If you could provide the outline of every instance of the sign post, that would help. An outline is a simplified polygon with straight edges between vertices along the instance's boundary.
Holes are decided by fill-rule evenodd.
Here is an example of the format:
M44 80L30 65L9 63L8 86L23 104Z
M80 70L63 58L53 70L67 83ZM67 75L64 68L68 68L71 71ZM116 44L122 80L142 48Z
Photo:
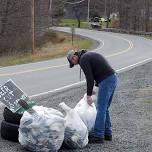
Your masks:
M15 112L21 108L21 105L19 103L20 100L28 101L29 99L29 97L15 84L12 80L8 80L10 81L7 81L4 85L0 86L0 102L1 102L6 105L7 108L11 110L11 111L15 113Z
M73 44L73 43L75 31L74 25L73 24L71 28L72 40L72 46Z

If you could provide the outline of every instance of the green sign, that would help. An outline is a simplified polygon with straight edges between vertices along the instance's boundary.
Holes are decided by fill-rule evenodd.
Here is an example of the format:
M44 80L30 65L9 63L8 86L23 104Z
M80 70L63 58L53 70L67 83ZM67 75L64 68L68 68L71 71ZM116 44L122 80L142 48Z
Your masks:
M18 103L20 100L21 99L25 101L28 101L29 99L29 97L15 84L12 80L8 80L10 81L7 81L4 85L0 86L0 102L1 102L6 105L6 107L10 109L12 112L16 112L17 110L21 108L21 107Z

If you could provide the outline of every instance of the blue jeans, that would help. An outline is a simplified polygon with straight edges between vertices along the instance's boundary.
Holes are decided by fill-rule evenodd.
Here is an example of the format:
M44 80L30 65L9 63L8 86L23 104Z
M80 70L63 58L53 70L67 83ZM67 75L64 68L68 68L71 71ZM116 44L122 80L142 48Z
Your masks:
M103 138L105 134L106 135L112 135L112 127L109 112L109 108L112 101L113 96L115 89L117 85L117 78L116 74L113 74L111 75L105 79L100 83L99 84L99 89L97 101L97 114L94 128L93 132L94 131L95 136Z

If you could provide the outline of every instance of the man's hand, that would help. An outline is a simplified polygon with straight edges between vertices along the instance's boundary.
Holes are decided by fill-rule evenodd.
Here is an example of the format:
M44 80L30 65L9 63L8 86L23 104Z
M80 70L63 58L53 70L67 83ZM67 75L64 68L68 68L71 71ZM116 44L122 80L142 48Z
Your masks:
M93 102L93 101L91 96L87 96L87 102L91 107Z

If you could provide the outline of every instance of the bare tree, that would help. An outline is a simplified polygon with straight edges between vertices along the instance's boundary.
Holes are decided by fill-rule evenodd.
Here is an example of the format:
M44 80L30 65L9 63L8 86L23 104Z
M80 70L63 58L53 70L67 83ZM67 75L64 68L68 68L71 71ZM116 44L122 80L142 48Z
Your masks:
M150 16L150 0L144 0L145 12L145 31L148 32L149 31L149 27L150 21L149 22Z
M6 26L8 22L10 15L14 14L15 13L19 10L19 5L19 3L17 3L16 2L16 0L12 1L6 0L1 0L0 2L1 6L0 4L1 8L0 6L1 10L1 14L0 12L1 20L1 26L0 35L3 36L6 30ZM16 4L18 4L17 6Z
M140 0L136 1L126 0L117 0L119 1L118 5L118 9L120 20L120 28L127 29L125 30L141 31L145 31L147 32L152 30L150 16L151 18L151 14L150 14L152 7L152 1L150 0Z
M64 15L64 1L62 0L52 0L52 12L51 10L52 14L51 15L52 25L57 24L58 24L60 20Z
M11 54L22 53L20 54L26 53L30 51L32 46L32 28L31 24L32 24L31 19L32 15L31 11L31 0L0 0L0 54ZM36 39L44 34L44 33L48 27L48 14L49 16L48 10L49 0L37 0L39 1L35 1L35 21L34 19L35 25L35 39Z

